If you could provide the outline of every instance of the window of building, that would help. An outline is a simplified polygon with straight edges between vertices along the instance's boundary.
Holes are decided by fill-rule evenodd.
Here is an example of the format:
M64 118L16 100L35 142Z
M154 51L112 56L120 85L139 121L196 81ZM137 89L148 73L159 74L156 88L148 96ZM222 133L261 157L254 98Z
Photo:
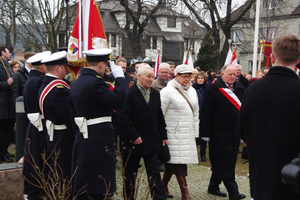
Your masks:
M269 28L264 28L260 29L260 38L266 41L273 41L278 35L278 27L273 27Z
M111 47L116 47L116 34L112 34L111 37Z
M280 0L263 0L263 8L266 9L274 9L278 7L278 1Z
M153 37L152 40L152 49L157 49L157 37Z
M67 46L65 45L65 41L66 37L65 39L65 34L63 33L59 33L59 47Z
M167 21L167 27L176 28L176 18L168 18Z
M242 42L242 30L233 30L231 33L232 43L237 44L241 44Z
M151 47L151 37L149 36L145 36L145 49L150 49Z

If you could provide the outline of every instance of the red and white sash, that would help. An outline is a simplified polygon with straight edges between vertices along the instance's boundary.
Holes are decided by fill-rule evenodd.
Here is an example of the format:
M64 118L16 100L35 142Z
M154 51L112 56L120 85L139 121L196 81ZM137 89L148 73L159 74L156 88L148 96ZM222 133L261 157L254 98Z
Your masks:
M39 104L42 115L44 115L43 112L43 102L45 98L48 94L55 86L60 85L64 86L69 89L70 89L70 87L65 81L58 79L54 79L56 80L51 81L44 89L41 94L41 95L39 99Z
M231 103L240 111L241 103L237 96L229 89L227 88L218 88L219 90Z

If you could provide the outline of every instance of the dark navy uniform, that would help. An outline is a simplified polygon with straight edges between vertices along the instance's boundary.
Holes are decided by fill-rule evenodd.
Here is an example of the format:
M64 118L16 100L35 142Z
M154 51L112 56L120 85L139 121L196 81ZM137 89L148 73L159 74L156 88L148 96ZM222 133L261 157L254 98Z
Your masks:
M72 192L76 194L86 185L88 185L84 189L90 194L100 194L112 193L116 191L115 162L114 134L113 127L111 122L105 122L88 126L88 139L84 138L82 133L77 129L75 137L73 155L73 170L78 167L73 181ZM89 120L104 117L111 117L113 109L123 108L127 97L128 84L125 78L116 78L114 91L111 91L105 82L95 70L88 68L83 68L79 77L72 85L70 92L71 108L74 114L74 117L83 117ZM109 191L105 190L109 187Z
M59 165L63 172L64 178L71 176L71 163L72 149L74 138L73 127L70 115L69 102L69 89L62 85L58 85L53 88L45 98L43 104L43 113L45 120L50 120L53 124L58 125L65 125L67 128L63 130L54 130L54 137L53 141L49 141L49 136L48 139L48 153L51 153L54 149L56 152L60 151L57 160L58 165ZM39 99L42 92L47 85L52 81L57 78L50 76L46 74L43 79L42 85L39 91ZM50 166L53 167L54 158L55 154L53 153L49 161Z
M38 167L42 170L44 169L44 173L46 174L45 168L45 163L41 155L47 150L47 133L46 128L47 127L43 126L43 131L39 131L30 121L27 128L25 144L24 147L26 152L30 152L30 156L24 153L23 174L30 183L25 180L24 185L24 193L29 195L27 196L33 196L37 198L35 199L40 199L39 196L42 192L42 189L38 188L31 183L38 185L39 185L32 175L37 176L33 167L30 163L27 162L28 158L31 163L32 161L31 156L33 157L34 161ZM32 69L28 75L28 79L25 85L24 90L24 102L26 109L27 113L25 114L32 113L40 113L38 98L38 94L44 75L42 72Z

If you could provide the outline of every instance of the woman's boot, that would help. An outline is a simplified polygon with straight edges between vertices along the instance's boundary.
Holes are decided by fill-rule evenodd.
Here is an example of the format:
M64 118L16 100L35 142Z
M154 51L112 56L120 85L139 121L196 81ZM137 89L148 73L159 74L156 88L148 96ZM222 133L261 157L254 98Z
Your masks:
M168 186L167 188L168 183L170 180L172 176L172 173L166 169L165 169L162 181L162 186L165 194L167 198L173 198L173 196L168 190Z
M182 200L189 200L191 199L189 195L188 188L187 190L187 185L185 176L177 176L177 179L181 190L182 196Z

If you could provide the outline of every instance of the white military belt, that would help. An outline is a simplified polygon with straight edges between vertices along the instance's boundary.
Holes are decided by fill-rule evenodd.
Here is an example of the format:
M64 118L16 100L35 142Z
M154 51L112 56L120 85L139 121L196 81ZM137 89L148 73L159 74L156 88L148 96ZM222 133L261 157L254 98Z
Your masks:
M111 117L100 117L92 119L87 120L86 118L82 117L75 117L74 120L76 124L79 128L79 130L83 135L84 139L88 139L88 130L87 126L106 122L111 122Z
M34 126L40 131L44 131L43 130L42 118L43 119L45 118L39 113L30 113L28 114L27 115L27 116L29 120L33 125Z
M53 122L49 120L46 120L46 126L48 133L50 142L51 141L53 141L54 137L54 130L63 130L67 129L66 125L62 124L63 125L57 125L53 124Z

